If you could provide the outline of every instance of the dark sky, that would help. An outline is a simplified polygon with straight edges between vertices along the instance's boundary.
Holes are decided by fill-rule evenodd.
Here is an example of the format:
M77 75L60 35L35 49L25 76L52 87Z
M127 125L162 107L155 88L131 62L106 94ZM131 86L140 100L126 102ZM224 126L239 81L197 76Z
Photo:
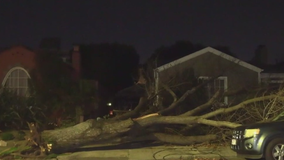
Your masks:
M9 46L15 44L23 44L33 48L38 47L40 40L45 37L60 37L62 41L62 47L65 49L70 49L73 43L89 43L112 42L126 43L135 47L141 56L142 61L155 51L154 50L162 45L170 45L174 43L178 40L188 40L194 43L201 43L205 45L222 45L230 47L231 51L243 60L247 60L252 57L257 46L264 43L268 48L270 55L270 61L280 60L284 60L284 0L0 0L0 47Z

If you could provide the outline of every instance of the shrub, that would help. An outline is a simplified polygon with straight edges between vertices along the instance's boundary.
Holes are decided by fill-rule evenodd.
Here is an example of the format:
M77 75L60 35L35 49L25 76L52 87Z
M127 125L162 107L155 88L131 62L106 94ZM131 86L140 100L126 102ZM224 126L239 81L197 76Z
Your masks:
M13 134L11 133L2 133L1 135L1 139L5 141L12 140L15 138Z
M58 128L65 128L73 126L77 124L75 120L73 119L65 119L67 120L62 120L61 126Z
M25 140L26 133L23 131L18 131L16 134L15 138L18 140Z
M31 122L43 123L45 120L46 107L38 104L35 97L20 97L11 92L4 90L0 95L0 120L1 124L0 125L5 129L27 129L26 121L27 122Z

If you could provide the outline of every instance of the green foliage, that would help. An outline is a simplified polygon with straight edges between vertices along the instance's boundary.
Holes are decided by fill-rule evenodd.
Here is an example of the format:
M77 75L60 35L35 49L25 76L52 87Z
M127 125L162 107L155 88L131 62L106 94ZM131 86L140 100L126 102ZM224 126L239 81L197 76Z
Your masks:
M59 125L60 121L70 116L72 117L75 116L75 107L80 104L81 100L80 90L80 86L78 82L74 81L72 74L73 71L70 65L63 62L60 57L60 53L56 51L44 50L40 50L36 58L36 64L37 68L32 71L33 96L37 104L46 109L45 116L46 114L46 119L45 126L49 123L54 123Z
M25 140L25 137L26 135L24 131L18 131L15 135L15 139L20 140Z
M18 129L22 129L26 127L27 127L26 122L35 122L39 124L42 124L45 120L45 113L47 109L39 105L37 105L36 99L33 97L21 97L17 96L13 93L12 93L5 90L1 93L0 100L0 120L2 127Z
M5 141L12 140L15 138L13 134L9 132L5 132L7 133L2 133L1 135L1 139Z
M78 86L72 79L72 69L60 59L58 51L56 52L45 50L43 50L37 53L36 62L37 69L33 70L32 77L34 87L34 91L37 97L40 101L42 103L50 105L58 104L59 101L65 101L65 98L69 98L68 96L74 92L74 88L78 90Z
M12 154L10 153L21 152L31 149L31 147L29 146L22 146L20 147L13 147L6 149L2 151L0 151L0 158L6 159L6 157L4 156L8 156ZM14 159L22 159L24 158L18 155L14 155L13 158Z
M44 158L47 159L52 159L57 158L58 154L57 154L52 153L48 155Z
M96 86L93 81L75 81L72 75L73 71L70 65L63 62L59 57L60 53L46 50L41 50L36 58L37 68L33 72L33 76L34 92L37 98L38 103L48 107L50 111L47 116L52 120L51 116L60 116L60 118L65 117L71 116L71 117L75 116L75 107L80 106L84 106L87 100L89 104L90 103L94 103L98 99L95 99L97 91ZM37 77L41 77L39 81ZM59 109L62 113L58 113Z
M70 127L76 125L76 123L75 119L66 119L61 122L61 126L58 128L65 128Z
M14 147L10 148L1 152L0 153L0 157L11 154L12 153L18 150L18 148L17 147Z

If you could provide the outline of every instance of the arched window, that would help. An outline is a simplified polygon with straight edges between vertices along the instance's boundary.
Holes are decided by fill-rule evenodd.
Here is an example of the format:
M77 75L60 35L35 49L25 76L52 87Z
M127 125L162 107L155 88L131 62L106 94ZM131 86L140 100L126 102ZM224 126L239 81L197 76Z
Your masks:
M9 71L6 75L2 83L2 86L4 86L4 88L10 91L15 93L20 96L28 96L29 94L28 86L28 81L30 78L29 74L28 73L24 68L20 67L15 67L10 70Z

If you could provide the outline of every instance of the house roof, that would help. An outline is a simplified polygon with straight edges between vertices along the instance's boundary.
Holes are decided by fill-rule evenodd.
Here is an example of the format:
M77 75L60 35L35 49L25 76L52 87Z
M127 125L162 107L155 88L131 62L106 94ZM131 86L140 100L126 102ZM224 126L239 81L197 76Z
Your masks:
M202 55L209 52L216 55L233 62L251 70L252 70L256 72L260 72L264 70L260 68L243 61L234 57L224 53L211 47L207 47L205 48L200 50L183 57L168 63L156 68L156 71L160 72L165 70L174 66L182 63L189 60Z
M3 51L4 52L8 50L20 47L24 48L30 51L32 51L34 50L24 45L12 45L14 46L5 47L1 47L0 50L0 55Z

